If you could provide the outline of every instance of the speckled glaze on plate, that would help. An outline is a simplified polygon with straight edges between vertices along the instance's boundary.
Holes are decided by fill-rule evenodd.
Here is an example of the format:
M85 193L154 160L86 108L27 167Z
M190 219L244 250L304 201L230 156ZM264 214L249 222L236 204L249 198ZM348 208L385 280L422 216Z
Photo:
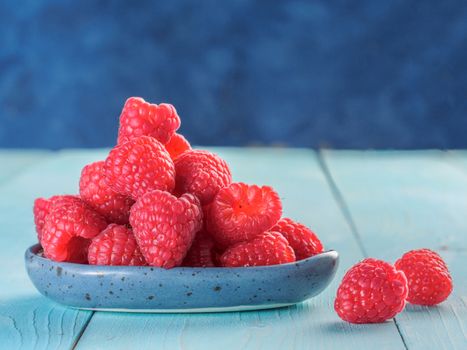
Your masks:
M57 302L75 308L106 311L169 313L186 312L218 312L263 309L279 307L298 303L318 294L326 288L334 276L338 265L338 252L330 251L293 263L271 266L235 268L189 268L183 267L166 270L154 267L114 266L101 266L56 262L43 257L40 246L36 244L26 250L25 257L26 269L31 280L40 293Z

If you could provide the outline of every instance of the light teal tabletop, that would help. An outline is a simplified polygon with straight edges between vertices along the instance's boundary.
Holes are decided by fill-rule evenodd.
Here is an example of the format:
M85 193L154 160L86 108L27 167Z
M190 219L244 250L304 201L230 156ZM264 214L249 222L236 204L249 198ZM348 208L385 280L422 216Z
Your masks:
M58 152L34 151L0 151L0 349L216 349L433 349L467 349L467 152L419 151L415 152L339 151L316 152L297 149L251 149L217 148L217 152L229 162L236 181L273 185L281 195L285 214L310 226L320 236L326 247L340 251L341 262L336 279L324 293L300 305L275 310L237 313L177 315L106 313L73 310L54 303L39 294L28 279L23 264L23 251L36 240L31 209L34 197L65 193L76 193L80 170L85 164L105 157L106 150L70 150ZM447 262L454 278L454 291L447 301L435 308L409 306L392 321L374 325L351 325L339 320L332 307L337 286L347 268L367 255L393 262L405 251L423 247L438 251Z

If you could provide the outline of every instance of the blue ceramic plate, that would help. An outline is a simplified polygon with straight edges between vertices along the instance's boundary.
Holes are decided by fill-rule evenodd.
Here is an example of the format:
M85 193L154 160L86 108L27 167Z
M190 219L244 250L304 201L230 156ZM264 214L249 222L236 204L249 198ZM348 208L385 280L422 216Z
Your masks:
M326 288L334 276L338 265L338 252L330 251L293 263L272 266L232 268L189 268L183 267L166 270L161 268L125 266L101 266L56 262L42 257L40 245L34 245L25 252L26 269L33 283L40 293L57 302L74 308L105 311L146 312L217 312L262 309L280 307L298 303L318 294Z

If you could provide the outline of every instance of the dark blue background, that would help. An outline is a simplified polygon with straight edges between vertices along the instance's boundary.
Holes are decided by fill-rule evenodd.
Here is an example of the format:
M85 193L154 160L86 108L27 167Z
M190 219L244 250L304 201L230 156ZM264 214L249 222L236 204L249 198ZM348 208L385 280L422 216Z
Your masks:
M325 1L30 1L0 1L0 147L38 147L53 148L110 146L115 142L119 112L126 98L135 95L157 103L165 101L175 105L182 119L181 131L195 144L214 145L285 144L294 146L348 148L467 148L467 1Z

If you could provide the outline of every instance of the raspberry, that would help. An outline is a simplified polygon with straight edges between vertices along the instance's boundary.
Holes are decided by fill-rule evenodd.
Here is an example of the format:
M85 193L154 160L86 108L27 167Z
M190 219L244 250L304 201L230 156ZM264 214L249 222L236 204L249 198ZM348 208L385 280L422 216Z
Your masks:
M107 184L116 192L136 199L145 193L155 190L172 191L175 185L175 170L173 162L162 144L152 137L142 136L118 146L111 150L105 162L104 168L104 172Z
M104 161L98 161L85 166L82 170L79 185L80 193L80 197L110 222L121 224L125 224L128 223L129 211L134 201L129 197L116 193L110 188L105 180L104 173Z
M301 260L323 252L323 245L317 236L310 229L303 225L288 218L281 218L271 230L279 232L285 237L294 250L297 260Z
M202 213L199 201L196 197L190 194L185 194L178 198L167 192L157 190L145 194L138 199L131 209L130 220L137 241L141 251L149 265L157 266L167 268L172 268L181 264L189 249L197 232L201 229L202 223Z
M185 258L183 261L182 266L191 267L212 267L216 266L215 261L215 252L214 241L208 234L203 231L199 231L196 235L192 245Z
M413 304L424 305L436 305L446 300L452 291L453 286L451 277L446 264L437 253L428 249L421 249L419 250L413 250L406 253L395 263L395 267L404 272L408 281L409 291L407 301Z
M263 186L249 185L242 183L234 183L220 190L214 199L210 206L207 225L209 232L220 245L225 247L239 242L249 240L273 227L281 217L282 211L282 207L280 199L277 193L270 186Z
M120 125L118 135L118 144L124 143L134 138L141 136L149 136L153 137L163 144L167 143L175 132L180 126L180 119L174 107L170 104L151 104L138 97L131 97L126 101L120 117Z
M187 192L196 195L199 199L202 205L209 204L220 189L230 184L232 180L230 169L225 161L215 154L204 150L191 150L183 153L175 160L176 180L176 184L175 193L183 193Z
M93 238L89 247L88 254L88 258L89 264L98 265L128 265L133 266L146 265L146 262L140 251L135 238L131 229L123 225L111 224L99 234Z
M39 243L41 242L42 231L45 224L45 220L47 215L48 215L51 208L54 204L63 200L73 200L78 197L71 195L57 195L49 198L50 199L41 198L37 198L34 202L33 210L34 218L35 225Z
M169 142L165 145L166 150L168 151L170 155L173 160L186 151L191 149L191 145L190 144L185 138L182 134L175 133L171 138Z
M284 237L279 232L265 232L256 236L256 237L249 241L237 243L226 250L220 258L221 265L225 267L259 266L281 264L296 261L294 252L292 248Z
M85 263L87 260L87 249L90 243L90 239L99 234L107 225L106 220L83 201L77 198L63 200L55 203L46 217L45 224L42 231L42 237L41 242L44 249L45 256L56 261L64 261L80 263Z
M380 260L370 258L364 260L350 268L345 275L338 289L334 305L335 310L341 319L351 323L378 323L394 317L398 313L403 310L408 292L407 280L403 272L397 270L390 264Z

